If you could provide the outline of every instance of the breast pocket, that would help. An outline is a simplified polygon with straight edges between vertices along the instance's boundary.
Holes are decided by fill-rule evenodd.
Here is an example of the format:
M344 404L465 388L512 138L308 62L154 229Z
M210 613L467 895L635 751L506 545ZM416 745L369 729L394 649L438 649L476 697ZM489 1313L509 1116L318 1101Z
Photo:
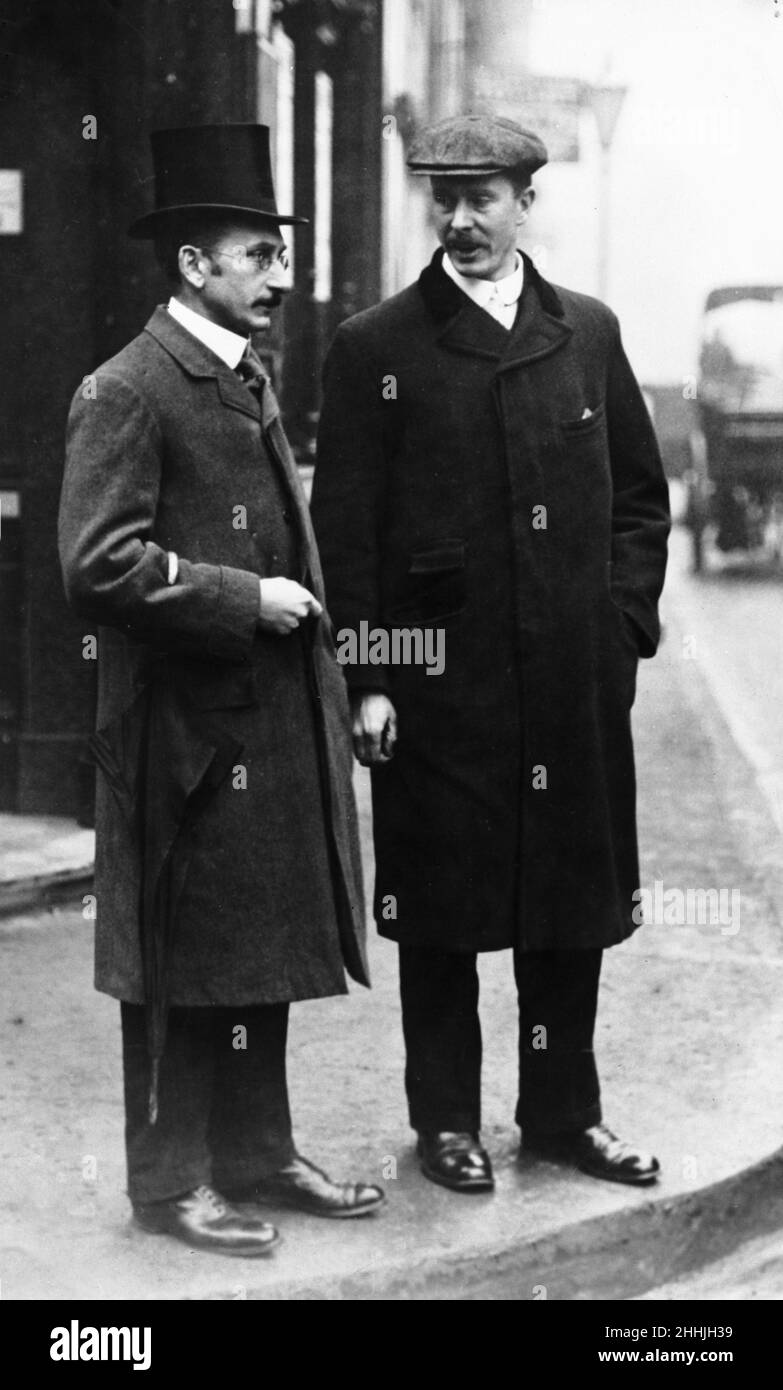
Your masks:
M411 552L408 569L401 589L392 606L391 616L395 622L431 624L459 614L466 604L465 542L458 538L448 538L424 544Z
M605 432L606 419L605 407L602 402L592 410L589 416L560 421L560 429L568 445L584 439L590 439Z
M611 482L607 415L604 404L600 402L589 417L560 421L560 446L553 464L553 479L562 491L562 498L553 497L553 507L560 501L568 506L573 519L585 533L597 526L605 529L609 525L611 509Z

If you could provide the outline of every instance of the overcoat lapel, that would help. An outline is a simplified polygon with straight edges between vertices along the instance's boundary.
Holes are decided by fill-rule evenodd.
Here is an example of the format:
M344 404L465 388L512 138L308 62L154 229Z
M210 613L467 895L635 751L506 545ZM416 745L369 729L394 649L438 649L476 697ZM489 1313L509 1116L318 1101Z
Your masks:
M229 408L237 410L257 420L261 417L261 411L259 403L253 392L249 391L246 384L226 365L221 363L222 371L218 371L217 376L218 389L222 403Z
M528 265L533 265L525 258L526 278L515 322L507 338L499 370L503 371L538 360L557 350L569 340L573 332L572 327L564 321L562 310L559 315L547 311L543 306L539 291L539 284L545 284L537 274L533 283L528 277ZM552 290L553 298L558 298Z
M266 443L275 460L296 517L301 539L303 580L310 578L317 597L323 603L323 585L309 513L295 462L282 426L279 407L271 383L267 380L259 394L249 389L243 380L204 345L177 322L164 306L158 306L145 328L183 368L193 378L215 378L221 402L226 406L260 422Z
M508 332L502 325L455 286L461 301L457 314L438 335L442 346L450 350L493 360L499 363L506 347L509 336Z
M465 295L442 269L443 251L438 251L420 277L419 288L435 321L442 326L438 335L441 345L449 350L496 360L501 372L551 354L570 339L573 329L566 319L562 303L553 287L540 276L529 257L522 253L525 269L524 288L515 324L510 332Z
M302 486L297 467L278 414L271 421L265 435L266 442L277 462L293 508L295 512L301 541L302 583L313 592L320 602L324 605L324 588L320 563L308 505Z
M221 359L189 332L161 304L154 312L145 329L183 368L193 378L215 378L222 404L257 420L261 419L261 411L258 401L239 376L226 365Z

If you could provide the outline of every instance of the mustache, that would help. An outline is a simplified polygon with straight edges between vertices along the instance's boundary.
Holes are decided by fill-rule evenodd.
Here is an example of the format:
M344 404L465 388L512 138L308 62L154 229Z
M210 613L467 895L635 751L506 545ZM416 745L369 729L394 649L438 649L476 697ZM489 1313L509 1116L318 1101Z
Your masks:
M254 302L253 307L262 307L269 310L272 310L278 307L282 302L282 295L275 294L269 298L260 299Z
M446 245L447 249L467 250L478 249L482 247L484 243L474 238L453 236L446 239Z

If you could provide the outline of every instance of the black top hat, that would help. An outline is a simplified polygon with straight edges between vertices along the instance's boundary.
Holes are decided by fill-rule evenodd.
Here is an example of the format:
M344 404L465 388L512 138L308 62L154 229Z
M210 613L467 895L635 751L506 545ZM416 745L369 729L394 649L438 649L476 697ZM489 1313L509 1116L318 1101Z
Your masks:
M273 184L268 126L255 124L225 124L170 129L153 132L150 137L155 175L156 208L130 225L129 235L135 239L154 238L171 214L192 209L208 209L260 216L280 224L306 223L307 218L278 214Z

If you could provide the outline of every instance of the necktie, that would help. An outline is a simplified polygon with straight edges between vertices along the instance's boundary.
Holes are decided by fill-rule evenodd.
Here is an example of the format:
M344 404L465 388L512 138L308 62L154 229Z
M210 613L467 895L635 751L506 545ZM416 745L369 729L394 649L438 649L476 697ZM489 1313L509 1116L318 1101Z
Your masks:
M237 373L256 397L261 407L263 424L265 429L271 421L279 415L279 408L268 376L260 359L249 342L236 369Z
M259 357L249 342L235 370L249 389L257 398L260 404L262 429L265 433L281 413L269 378ZM279 427L274 447L268 450L268 456L282 492L281 500L282 518L287 525L295 525L299 506L296 501L296 485L292 485L291 474L296 475L296 468L283 432ZM310 588L312 582L304 581ZM287 458L290 473L287 468Z

